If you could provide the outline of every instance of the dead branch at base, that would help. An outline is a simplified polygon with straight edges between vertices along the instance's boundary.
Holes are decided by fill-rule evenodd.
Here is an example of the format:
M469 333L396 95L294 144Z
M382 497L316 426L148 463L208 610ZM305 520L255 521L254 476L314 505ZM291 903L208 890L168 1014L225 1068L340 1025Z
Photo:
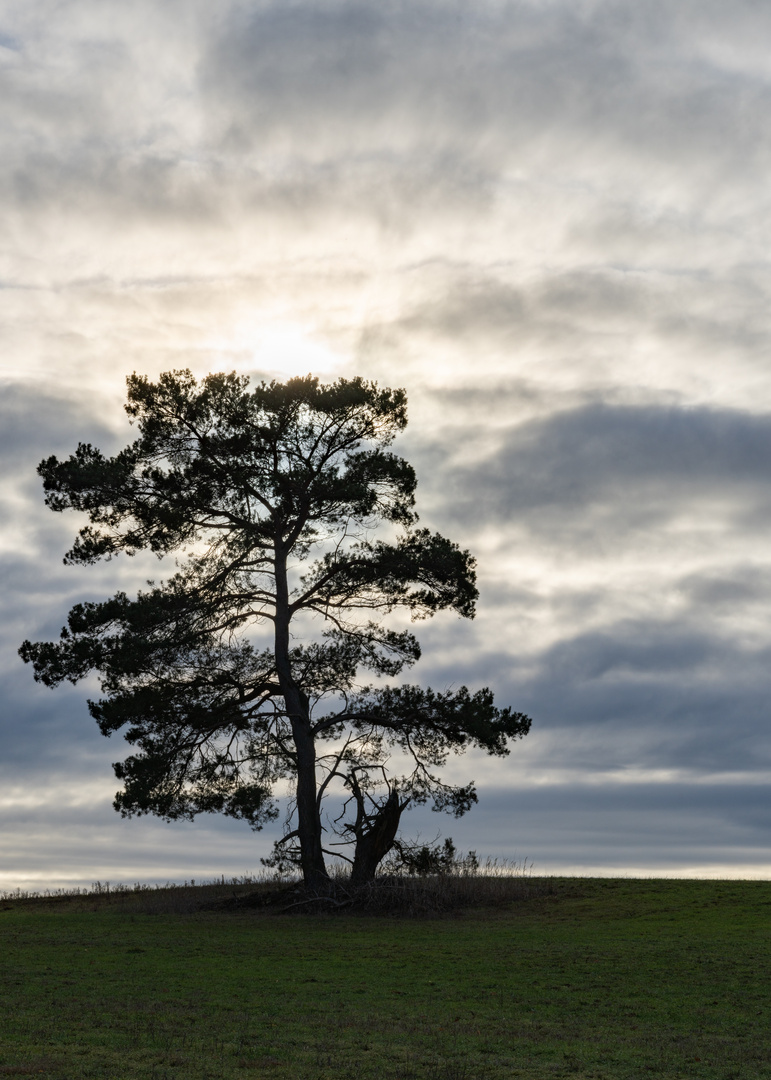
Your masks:
M353 898L342 900L338 900L330 896L318 895L308 897L305 899L297 901L291 904L279 909L279 913L286 913L301 906L324 902L329 903L338 908L350 906L354 902Z

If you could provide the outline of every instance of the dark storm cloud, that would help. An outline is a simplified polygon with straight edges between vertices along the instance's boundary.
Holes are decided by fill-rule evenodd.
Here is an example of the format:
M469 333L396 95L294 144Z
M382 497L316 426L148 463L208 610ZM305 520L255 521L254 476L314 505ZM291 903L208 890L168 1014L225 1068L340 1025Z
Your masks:
M17 664L4 674L3 708L0 717L0 739L4 748L0 765L1 785L24 784L26 777L51 777L51 783L77 783L78 777L87 780L111 780L110 762L125 756L126 746L118 742L109 743L99 732L86 707L87 688L65 686L55 691L33 683L31 670L17 658Z
M54 594L63 587L61 561L79 526L75 515L55 515L45 507L42 482L37 473L38 463L53 454L63 458L74 452L79 442L90 442L109 454L115 450L115 436L94 413L87 395L79 399L45 392L37 383L6 382L0 389L0 532L13 543L13 552L6 552L0 564L0 579L3 583L3 603L5 616L0 637L8 632L10 619L16 614L27 627Z
M78 442L91 442L108 455L129 440L118 440L95 413L87 394L79 399L45 392L38 384L5 383L0 394L0 529L11 549L4 552L0 564L0 585L3 601L3 619L0 628L0 670L13 681L13 697L21 701L24 685L29 685L32 673L19 662L16 652L24 636L40 637L59 634L74 593L105 596L115 591L117 580L127 571L134 576L136 568L125 562L95 567L63 567L62 560L83 521L76 513L53 514L44 504L42 482L36 471L39 461L53 454L65 458L76 449Z
M561 865L606 867L610 871L626 868L648 868L677 874L688 868L707 870L711 866L768 865L768 833L771 813L765 785L654 783L557 784L517 789L515 780L508 789L487 789L476 807L464 820L443 823L443 833L449 833L465 849L477 847L481 853L534 861L534 870L558 872ZM423 814L419 823L428 839L439 822Z
M766 773L771 769L771 750L767 737L769 722L768 674L771 651L766 641L748 640L721 623L685 607L670 618L606 619L601 629L571 630L567 620L561 620L561 640L534 650L522 625L538 607L537 601L522 605L522 620L514 603L508 604L502 618L488 611L483 593L481 608L488 634L495 634L480 650L457 651L449 658L435 647L440 634L420 633L425 650L418 677L439 688L467 683L475 687L490 685L498 702L530 715L534 722L530 735L512 750L512 761L526 760L525 776L537 776L540 770L599 776L615 770L683 770L706 775L725 772ZM486 765L458 765L459 773L489 775Z
M493 686L500 700L532 715L536 722L525 751L532 765L548 769L551 762L590 773L617 768L766 772L771 764L768 742L768 674L771 664L767 627L771 611L771 575L765 561L765 540L771 515L771 417L739 410L592 403L490 433L495 448L464 463L462 429L450 429L426 457L420 483L428 489L431 516L457 535L460 520L465 523L464 540L474 549L479 528L503 529L509 540L483 559L478 653L441 663L449 644L433 628L426 633L426 656L438 657L430 677L438 684L472 680ZM518 555L527 565L533 543L554 553L554 585L544 564L537 583L518 583ZM505 410L505 386L478 391L478 405L499 418ZM531 642L531 627L541 622L558 627L559 640L546 645ZM678 534L687 536L702 565L688 573ZM619 582L612 580L617 566L630 557L637 570ZM591 550L601 569L586 570L585 557ZM637 616L618 615L628 605L642 609ZM512 386L517 408L522 404L521 387ZM502 555L510 556L503 571L496 566ZM564 568L573 568L575 579L564 579Z
M436 482L453 492L452 510L477 521L513 521L542 532L557 514L564 525L571 521L579 528L601 522L610 540L633 529L664 524L697 511L719 517L729 511L735 528L743 521L761 525L771 520L771 417L734 410L656 406L618 406L599 403L568 410L516 426L501 436L495 452L468 467L456 460Z
M93 442L108 453L114 440L112 432L95 417L87 394L79 399L45 391L38 383L12 382L0 383L0 457L3 462L3 477L13 476L23 480L26 473L40 485L35 471L39 462L48 455L74 452L78 442Z
M630 622L604 628L602 632L584 633L545 650L538 658L538 673L521 681L519 693L542 718L544 734L567 728L584 741L584 764L684 768L716 772L736 770L765 771L771 766L771 750L764 736L769 724L768 673L771 649L734 641L731 635L710 627L711 633L688 626L687 616L682 623Z
M729 564L721 567L718 571L704 571L687 575L680 580L677 587L693 608L719 613L737 605L748 606L768 603L771 598L771 568L741 564L733 566Z
M481 268L469 263L436 262L424 268L423 298L410 300L400 317L380 330L394 356L415 340L460 350L495 350L509 355L511 370L524 372L515 380L521 391L529 381L531 394L538 388L532 350L548 362L562 361L566 367L584 361L584 388L573 393L591 393L592 360L600 357L618 371L618 383L644 384L644 378L634 379L635 345L642 339L668 354L672 365L687 363L707 368L724 357L759 365L771 343L771 320L764 283L765 270L734 266L707 274L689 261L688 249L674 242L670 232L665 262L636 268L608 265L542 271L516 283L506 279L513 267ZM499 387L476 382L436 389L436 394L499 405ZM559 388L541 379L541 393L560 393ZM606 237L593 238L594 253L606 247ZM547 405L547 412L564 407L558 399ZM645 248L642 236L639 247L626 246L639 255ZM722 238L714 237L711 242L720 249Z

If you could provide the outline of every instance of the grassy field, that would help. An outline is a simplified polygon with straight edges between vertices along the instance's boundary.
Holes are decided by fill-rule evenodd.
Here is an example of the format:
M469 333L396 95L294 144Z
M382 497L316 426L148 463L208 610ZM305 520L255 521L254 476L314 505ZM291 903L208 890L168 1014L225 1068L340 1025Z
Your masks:
M527 895L500 908L431 919L290 915L251 911L167 911L156 896L119 895L0 902L0 1075L33 1075L54 1080L148 1080L267 1077L276 1080L498 1080L502 1078L700 1078L714 1080L771 1078L771 882L533 879Z

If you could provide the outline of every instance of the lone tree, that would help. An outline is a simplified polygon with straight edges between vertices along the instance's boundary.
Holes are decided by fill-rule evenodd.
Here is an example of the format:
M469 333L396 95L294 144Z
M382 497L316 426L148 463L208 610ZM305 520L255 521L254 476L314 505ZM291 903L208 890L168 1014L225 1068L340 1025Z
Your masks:
M311 376L249 387L249 379L233 375L210 375L198 383L189 371L176 371L152 382L135 374L128 378L127 412L140 436L112 459L83 443L67 461L51 457L39 464L49 508L86 512L90 523L81 529L64 563L91 564L123 552L179 553L176 573L130 598L122 591L104 602L76 604L57 642L23 643L19 654L34 665L35 678L51 687L98 672L104 697L88 706L105 736L121 729L136 751L113 767L123 786L114 803L123 816L152 813L171 820L214 811L245 819L256 829L278 815L274 792L280 781L292 782L294 798L284 841L296 850L308 888L326 888L325 831L352 846L352 880L367 882L395 841L401 815L408 805L432 802L434 808L461 815L477 800L474 785L452 786L436 775L449 754L475 745L494 755L508 754L508 741L526 735L531 721L522 714L494 707L491 691L443 690L389 682L420 657L418 641L407 629L385 626L385 615L401 610L417 621L446 608L472 619L477 595L473 557L449 540L416 526L414 470L386 448L406 424L406 395L357 378L323 386ZM373 686L356 682L361 669L374 673ZM387 538L372 538L378 524Z

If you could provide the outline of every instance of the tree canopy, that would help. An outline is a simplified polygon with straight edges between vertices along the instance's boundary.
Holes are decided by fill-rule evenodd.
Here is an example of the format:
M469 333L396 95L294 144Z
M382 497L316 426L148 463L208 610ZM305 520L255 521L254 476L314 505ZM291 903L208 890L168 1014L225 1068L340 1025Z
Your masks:
M276 792L287 783L293 793L283 844L296 849L307 886L319 888L327 881L326 851L350 858L354 881L367 881L395 841L402 811L420 802L460 816L477 800L474 785L449 785L438 774L448 756L474 746L499 757L531 727L528 716L495 706L490 689L430 689L402 682L399 676L420 658L419 643L398 612L415 622L447 609L473 619L477 595L474 559L467 550L417 524L414 469L388 448L407 422L405 393L356 378L324 385L312 376L251 386L237 374L213 374L198 382L189 371L175 371L154 381L130 375L126 410L139 436L113 458L84 443L65 461L51 456L39 465L48 506L56 512L72 509L88 515L64 563L87 564L144 550L177 557L176 572L130 597L122 591L106 601L75 604L57 641L22 644L20 655L33 665L36 679L51 687L98 672L103 698L87 704L104 735L121 730L134 751L113 767L122 784L114 805L124 815L152 813L171 820L214 811L244 819L257 830L278 814Z

